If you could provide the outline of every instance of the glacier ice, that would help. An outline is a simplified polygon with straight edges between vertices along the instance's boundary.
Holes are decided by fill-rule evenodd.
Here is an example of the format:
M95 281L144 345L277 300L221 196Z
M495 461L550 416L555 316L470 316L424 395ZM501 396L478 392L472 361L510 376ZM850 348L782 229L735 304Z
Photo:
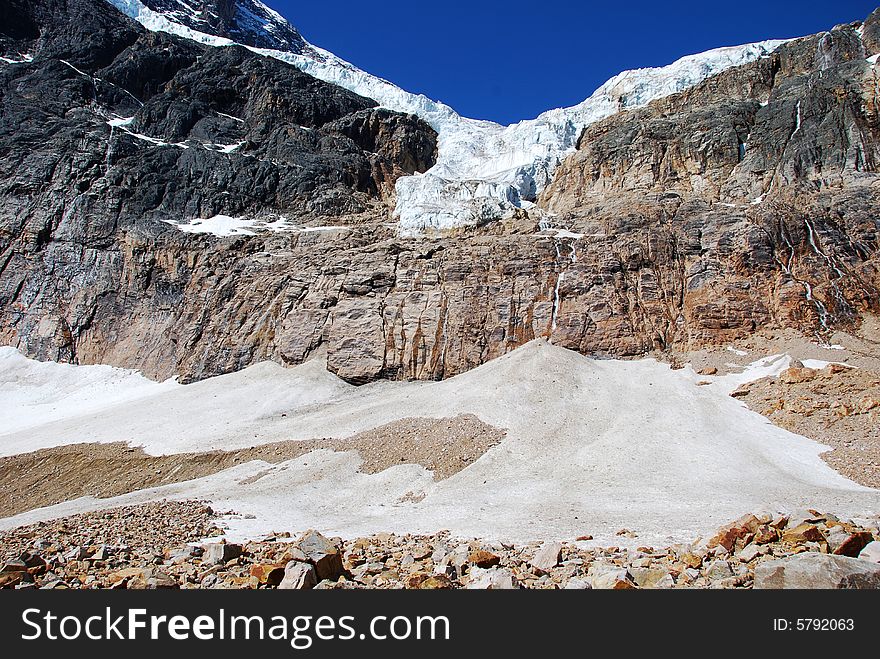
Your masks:
M626 71L610 79L583 102L570 108L552 109L533 119L506 126L492 122L462 117L446 104L403 90L387 81L367 73L327 51L304 42L287 51L249 46L252 51L287 62L309 74L374 100L389 109L418 115L438 132L438 160L428 172L398 179L396 186L396 219L402 236L482 224L506 216L517 208L531 208L539 193L547 186L560 162L574 150L584 127L626 109L643 106L651 101L681 91L731 67L742 65L767 56L786 40L771 40L746 45L720 48L682 58L667 66ZM151 30L169 32L217 47L235 43L227 38L203 33L176 22L136 0L106 0ZM285 20L263 5L277 20Z

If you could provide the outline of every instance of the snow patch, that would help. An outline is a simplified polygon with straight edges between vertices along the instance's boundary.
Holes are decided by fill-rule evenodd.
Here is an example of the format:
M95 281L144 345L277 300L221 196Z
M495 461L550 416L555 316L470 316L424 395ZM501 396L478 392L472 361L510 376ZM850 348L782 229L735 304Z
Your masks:
M223 214L219 214L209 218L198 218L183 221L169 220L163 220L184 233L203 234L208 234L220 237L225 237L247 235L252 236L265 231L276 233L300 233L317 232L348 231L349 227L332 225L324 226L303 227L290 222L284 215L272 220L241 217L235 217Z
M9 58L0 56L0 61L4 62L8 64L15 64L28 63L33 61L34 57L30 54L23 54L19 53L19 58L17 59Z
M108 408L90 418L59 421L3 438L4 454L71 441L112 441L124 436L153 454L239 448L285 439L325 437L341 438L411 416L445 418L469 412L492 426L508 429L503 441L449 479L436 481L419 465L400 465L372 475L359 472L361 459L356 452L317 451L273 466L258 460L203 478L101 500L83 498L0 521L0 529L76 512L156 500L206 499L216 508L255 517L227 519L231 541L269 532L318 528L329 535L360 536L376 532L417 533L449 529L455 536L506 539L571 539L588 529L598 540L614 542L614 533L623 526L638 531L640 544L690 540L748 512L801 508L815 501L846 516L880 508L880 493L844 479L818 457L827 448L774 426L717 386L695 386L696 374L648 359L635 361L597 360L536 340L468 372L441 382L383 382L354 387L337 380L318 359L291 369L267 363L172 390L151 398ZM787 357L775 356L755 365L750 378L785 366ZM418 503L400 501L406 492L425 494Z
M3 420L0 430L1 437L63 419L67 420L89 416L107 408L175 390L181 386L174 379L159 383L148 379L136 371L101 365L81 366L32 360L25 357L14 348L5 346L0 348L0 415ZM0 454L6 445L0 438Z
M256 235L256 230L261 229L276 232L286 231L289 225L284 217L268 223L245 217L235 217L219 214L209 218L197 218L186 221L164 220L184 233L209 234L220 237L226 237L240 235Z

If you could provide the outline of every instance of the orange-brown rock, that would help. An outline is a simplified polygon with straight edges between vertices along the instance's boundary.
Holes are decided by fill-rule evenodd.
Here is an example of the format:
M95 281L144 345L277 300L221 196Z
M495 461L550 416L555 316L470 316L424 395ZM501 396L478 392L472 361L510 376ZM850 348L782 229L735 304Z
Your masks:
M709 540L708 547L722 546L728 551L733 551L738 541L750 535L754 535L761 525L760 520L753 515L747 515L735 521L720 528L716 535Z
M489 568L499 564L500 562L500 557L495 554L484 550L478 550L471 552L468 556L468 563L481 568Z
M792 384L810 381L815 379L819 373L817 370L808 368L788 368L779 375L779 381L785 384Z
M808 523L804 523L793 528L787 529L783 532L782 539L783 542L792 543L818 542L824 541L825 537L820 529L816 525Z

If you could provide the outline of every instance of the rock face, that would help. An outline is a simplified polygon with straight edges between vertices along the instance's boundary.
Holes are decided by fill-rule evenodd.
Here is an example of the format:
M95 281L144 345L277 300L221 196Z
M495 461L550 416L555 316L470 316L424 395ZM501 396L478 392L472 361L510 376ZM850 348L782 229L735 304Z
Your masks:
M762 563L755 568L755 589L880 589L880 566L869 561L858 559L814 553L803 553L787 559Z
M878 111L875 82L876 65L866 60L875 46L860 37L852 25L784 45L771 57L727 71L686 92L654 103L644 109L622 113L587 128L577 153L564 164L541 201L569 230L586 235L582 240L562 240L566 255L577 249L577 261L566 269L557 341L584 349L608 345L624 352L676 344L690 345L743 336L760 327L796 327L808 333L857 322L861 311L878 308L877 182ZM875 11L864 29L875 31L879 17Z
M0 39L3 56L18 63L0 65L0 340L39 358L134 367L151 376L196 380L268 359L295 365L323 345L330 370L353 383L385 378L439 379L463 372L540 336L587 354L622 356L687 349L741 337L763 328L794 328L809 334L858 323L863 312L880 308L878 161L878 114L874 65L866 59L877 51L880 17L875 12L861 28L846 26L785 45L771 57L723 73L687 91L591 125L538 202L552 217L534 210L443 238L399 238L392 222L394 180L432 166L437 148L433 130L416 118L377 109L372 102L238 47L213 48L143 29L101 0L0 0L16 28ZM192 233L193 222L218 216L250 219L250 230L225 237ZM214 11L230 36L258 44L232 12ZM191 11L173 0L146 3L162 11ZM186 3L198 10L230 3Z

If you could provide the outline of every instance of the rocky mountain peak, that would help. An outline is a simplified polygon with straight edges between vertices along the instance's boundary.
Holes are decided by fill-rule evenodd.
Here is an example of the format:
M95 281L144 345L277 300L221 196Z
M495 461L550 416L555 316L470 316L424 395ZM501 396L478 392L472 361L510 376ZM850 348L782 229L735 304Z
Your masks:
M154 12L175 23L198 32L229 39L242 45L300 53L307 45L300 33L279 14L258 0L107 0L128 15L138 15L144 13L144 9Z

